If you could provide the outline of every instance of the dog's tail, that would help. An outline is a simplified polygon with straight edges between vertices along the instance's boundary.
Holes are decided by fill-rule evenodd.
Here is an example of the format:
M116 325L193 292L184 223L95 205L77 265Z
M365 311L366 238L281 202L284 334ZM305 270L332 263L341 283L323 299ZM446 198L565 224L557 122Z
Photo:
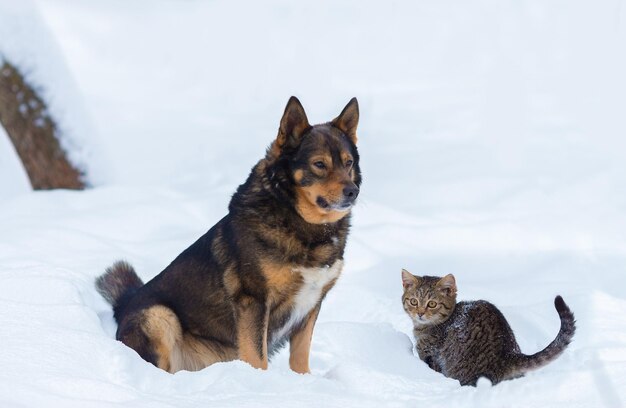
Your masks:
M514 376L518 376L522 375L526 372L543 367L560 356L570 343L576 330L574 315L561 296L555 297L555 307L559 315L561 322L560 329L555 339L544 349L532 355L519 354L514 370Z
M136 290L143 286L143 283L136 273L133 267L125 261L117 261L105 270L105 273L96 279L95 284L98 291L113 307L114 311L118 310Z

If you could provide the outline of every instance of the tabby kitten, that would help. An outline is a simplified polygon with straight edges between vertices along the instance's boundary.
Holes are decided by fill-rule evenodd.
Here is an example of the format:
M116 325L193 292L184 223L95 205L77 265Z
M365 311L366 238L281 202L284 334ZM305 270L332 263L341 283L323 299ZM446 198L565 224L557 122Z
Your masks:
M431 368L448 377L459 380L461 385L475 385L480 376L488 378L494 385L502 381L523 376L528 371L542 367L557 358L565 349L570 342L575 332L575 322L573 314L560 296L555 297L555 306L562 322L558 335L545 349L532 355L526 355L521 352L512 330L501 312L492 304L484 300L456 302L456 283L453 275L449 274L441 278L428 276L418 277L403 269L402 276L404 291L402 299L404 308L413 321L418 356Z

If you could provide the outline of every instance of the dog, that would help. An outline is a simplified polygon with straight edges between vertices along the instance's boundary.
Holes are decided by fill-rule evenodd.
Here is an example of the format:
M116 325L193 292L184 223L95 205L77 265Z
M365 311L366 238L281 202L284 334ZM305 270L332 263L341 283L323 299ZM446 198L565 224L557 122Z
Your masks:
M144 285L128 262L118 261L96 279L96 289L112 305L118 326L116 338L133 349L145 360L171 373L181 370L196 371L215 363L240 359L259 369L267 369L269 358L288 342L290 346L289 368L298 373L310 373L309 358L312 335L323 299L336 282L342 272L344 251L350 226L350 213L359 193L361 182L356 132L359 118L358 101L353 97L336 119L324 124L310 125L303 107L297 97L290 97L280 122L278 134L267 150L265 156L252 169L246 181L238 187L230 202L228 214L171 262L161 273Z

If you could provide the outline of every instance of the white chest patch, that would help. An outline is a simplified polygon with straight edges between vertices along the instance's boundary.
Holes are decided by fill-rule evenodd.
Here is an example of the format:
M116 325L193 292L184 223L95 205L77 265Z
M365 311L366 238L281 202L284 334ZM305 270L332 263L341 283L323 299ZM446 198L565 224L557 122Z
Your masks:
M324 287L331 281L339 276L343 266L343 260L337 260L333 265L320 268L300 268L294 269L293 273L299 273L302 277L303 283L295 298L291 314L289 319L282 328L278 330L273 334L271 342L274 343L290 333L294 327L301 323L302 321L315 306L320 299Z

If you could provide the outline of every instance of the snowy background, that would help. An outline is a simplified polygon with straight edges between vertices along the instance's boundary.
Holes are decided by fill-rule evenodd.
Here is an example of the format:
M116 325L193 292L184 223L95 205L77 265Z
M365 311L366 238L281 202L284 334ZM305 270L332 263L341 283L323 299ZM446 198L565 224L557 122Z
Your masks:
M444 407L626 407L626 5L623 0L321 1L82 1L44 0L33 2L0 1L0 52L26 70L30 80L43 89L74 158L88 163L96 188L82 192L32 192L10 143L0 129L0 407L294 407ZM344 274L325 302L313 338L310 376L290 372L287 353L278 354L265 373L240 362L217 364L199 372L170 375L144 362L131 350L114 340L115 326L110 309L93 288L93 279L118 257L131 261L147 281L224 215L229 198L275 136L284 106L289 96L299 96L312 123L324 122L336 116L352 96L358 97L361 109L359 141L364 181L347 250ZM500 307L515 331L523 352L533 353L548 345L560 327L552 299L560 293L576 314L579 328L571 346L559 360L525 378L490 387L486 382L467 388L428 369L411 351L411 324L401 308L401 267L417 274L456 274L460 299L488 299Z

